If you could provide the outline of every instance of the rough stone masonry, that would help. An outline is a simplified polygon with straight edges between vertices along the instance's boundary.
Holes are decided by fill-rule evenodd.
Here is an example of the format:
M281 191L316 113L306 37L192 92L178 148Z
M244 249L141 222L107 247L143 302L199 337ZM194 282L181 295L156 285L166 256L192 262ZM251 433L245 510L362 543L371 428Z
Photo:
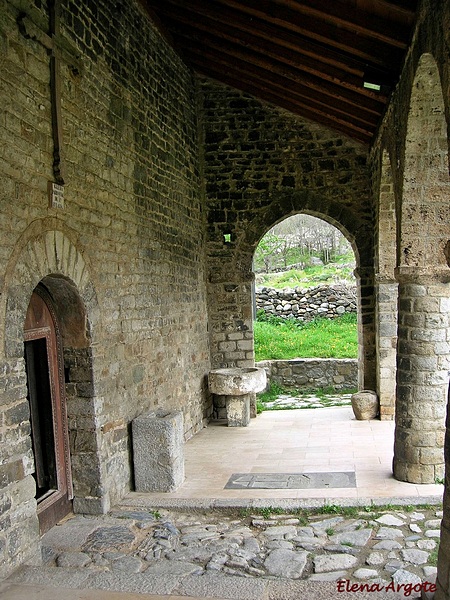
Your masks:
M330 318L335 318L347 313L357 313L357 305L356 289L343 286L330 287L326 286L317 286L307 289L300 288L279 290L266 287L256 288L255 298L257 311L262 309L267 316L271 315L286 318L292 318L302 321L309 321L317 317Z
M200 430L211 416L212 402L205 383L211 367L253 367L252 260L257 243L270 228L285 217L302 212L320 217L339 228L351 243L356 259L360 388L380 391L380 408L397 419L393 463L395 477L418 485L444 477L445 420L450 359L449 322L449 210L448 131L450 87L450 4L445 0L421 0L403 69L384 106L383 121L370 147L232 88L196 75L137 2L2 0L0 10L0 577L20 564L40 546L39 517L24 356L24 323L33 290L41 283L52 299L63 360L57 371L64 389L70 463L74 510L88 514L106 513L132 486L130 423L140 414L161 408L182 411L185 440ZM61 51L59 91L61 153L66 167L63 204L50 204L48 190L55 181L49 43L76 50L78 70ZM450 599L450 499L445 493L436 600ZM61 5L59 38L51 39L50 11ZM381 98L373 92L365 92L377 104Z

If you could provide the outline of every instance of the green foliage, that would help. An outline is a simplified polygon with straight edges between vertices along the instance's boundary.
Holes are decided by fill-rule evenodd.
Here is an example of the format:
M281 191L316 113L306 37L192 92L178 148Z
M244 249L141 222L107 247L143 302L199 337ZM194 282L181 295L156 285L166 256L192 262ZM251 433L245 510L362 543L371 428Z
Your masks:
M258 509L258 511L265 519L269 517L274 514L283 514L284 512L283 508L278 507L274 507L268 506L270 507L266 507Z
M316 286L321 283L327 283L332 284L338 281L342 281L354 282L353 263L348 263L352 266L347 266L347 263L342 262L342 266L336 263L320 266L311 266L300 269L295 268L285 271L276 273L268 273L258 276L258 285L261 285L277 289L292 288L298 287L304 289Z
M269 233L262 238L255 252L255 266L258 268L264 268L266 272L272 267L277 255L281 250L285 243L284 239L274 234Z
M286 390L281 386L275 382L271 382L269 388L265 391L258 394L258 397L261 402L270 402L276 400L278 396L286 393Z
M305 358L356 358L358 349L356 321L356 315L352 313L347 313L336 319L327 319L319 317L308 323L298 322L294 319L283 319L279 317L270 317L265 321L256 321L254 325L255 355L256 361L282 359Z
M433 566L437 566L439 549L440 540L436 540L436 546L429 555L428 560L428 564Z
M326 504L321 507L320 511L324 514L338 514L342 511L342 507L338 505L333 504L331 505Z

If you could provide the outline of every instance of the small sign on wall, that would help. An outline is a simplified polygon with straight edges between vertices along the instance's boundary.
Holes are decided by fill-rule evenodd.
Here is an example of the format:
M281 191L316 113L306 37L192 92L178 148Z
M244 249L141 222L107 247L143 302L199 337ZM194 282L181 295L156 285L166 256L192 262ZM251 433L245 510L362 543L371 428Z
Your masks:
M64 209L64 186L53 182L48 181L49 197L49 204L50 208Z

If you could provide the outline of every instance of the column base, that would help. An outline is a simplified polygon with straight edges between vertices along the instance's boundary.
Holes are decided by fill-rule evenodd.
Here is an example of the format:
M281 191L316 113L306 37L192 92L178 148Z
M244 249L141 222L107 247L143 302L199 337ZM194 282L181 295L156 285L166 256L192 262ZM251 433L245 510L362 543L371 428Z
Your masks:
M444 464L432 465L428 464L428 465L421 464L407 463L396 460L394 455L393 464L393 472L394 476L397 480L415 484L435 484L437 479L443 478Z

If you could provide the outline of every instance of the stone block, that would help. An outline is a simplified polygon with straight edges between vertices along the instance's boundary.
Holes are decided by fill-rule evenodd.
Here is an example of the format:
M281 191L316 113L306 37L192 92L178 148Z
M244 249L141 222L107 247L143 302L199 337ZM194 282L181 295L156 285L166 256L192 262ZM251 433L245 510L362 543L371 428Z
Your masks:
M132 423L133 457L135 484L136 491L145 492L171 492L176 490L184 480L183 416L181 412L158 411L145 414L134 419Z

